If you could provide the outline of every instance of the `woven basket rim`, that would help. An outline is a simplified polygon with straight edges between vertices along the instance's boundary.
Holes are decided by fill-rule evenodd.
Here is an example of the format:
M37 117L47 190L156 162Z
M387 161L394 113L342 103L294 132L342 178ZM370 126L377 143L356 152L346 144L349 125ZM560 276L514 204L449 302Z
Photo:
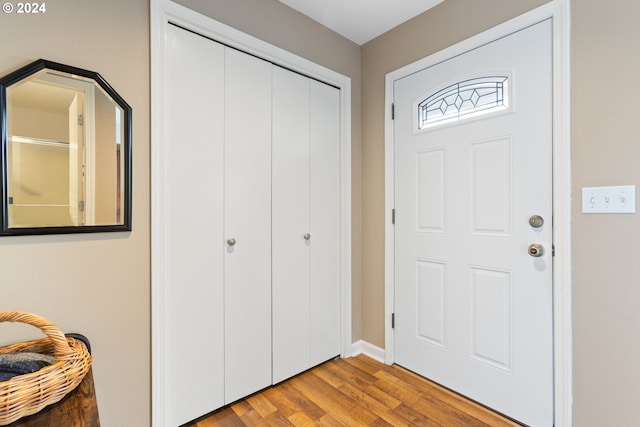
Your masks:
M39 328L52 342L54 349L54 357L58 358L72 351L69 346L66 338L60 329L54 323L43 317L33 313L17 311L11 311L7 312L0 312L0 322L5 322L24 323Z
M84 343L71 337L67 338L55 324L40 316L31 313L21 312L0 312L0 322L19 322L29 324L40 328L47 337L0 347L0 354L22 353L26 349L41 350L36 352L53 351L53 355L56 362L35 372L15 376L6 381L0 382L0 426L9 424L25 416L35 414L48 405L58 402L67 394L78 386L90 368L92 359Z

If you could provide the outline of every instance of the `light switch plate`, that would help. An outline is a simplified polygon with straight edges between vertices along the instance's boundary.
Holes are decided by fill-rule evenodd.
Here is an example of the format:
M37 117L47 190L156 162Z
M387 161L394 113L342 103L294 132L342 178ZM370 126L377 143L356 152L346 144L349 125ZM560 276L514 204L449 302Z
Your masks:
M635 185L627 185L623 186L582 187L582 213L636 213L635 198Z

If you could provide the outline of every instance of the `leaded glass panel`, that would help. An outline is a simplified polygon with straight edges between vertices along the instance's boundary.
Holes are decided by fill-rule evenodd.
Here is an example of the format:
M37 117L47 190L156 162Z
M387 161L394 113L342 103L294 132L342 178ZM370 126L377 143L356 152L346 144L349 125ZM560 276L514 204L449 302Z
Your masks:
M507 108L508 90L508 76L490 76L470 79L450 85L434 93L418 104L418 129L422 129L430 126L471 117L490 112Z

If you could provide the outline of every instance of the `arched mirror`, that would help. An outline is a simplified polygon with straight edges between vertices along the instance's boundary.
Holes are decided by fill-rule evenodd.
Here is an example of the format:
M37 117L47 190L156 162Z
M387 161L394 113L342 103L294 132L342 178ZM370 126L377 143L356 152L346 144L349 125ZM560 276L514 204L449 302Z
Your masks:
M48 234L117 231L131 231L131 108L98 73L40 59L0 79L0 106L2 185L0 235Z

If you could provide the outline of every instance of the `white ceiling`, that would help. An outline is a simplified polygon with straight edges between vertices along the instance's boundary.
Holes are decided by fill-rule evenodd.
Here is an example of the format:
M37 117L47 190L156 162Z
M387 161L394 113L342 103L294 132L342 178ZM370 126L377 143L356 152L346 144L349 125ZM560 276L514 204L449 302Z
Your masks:
M445 0L278 0L285 4L360 45L365 43L391 29L435 6Z

